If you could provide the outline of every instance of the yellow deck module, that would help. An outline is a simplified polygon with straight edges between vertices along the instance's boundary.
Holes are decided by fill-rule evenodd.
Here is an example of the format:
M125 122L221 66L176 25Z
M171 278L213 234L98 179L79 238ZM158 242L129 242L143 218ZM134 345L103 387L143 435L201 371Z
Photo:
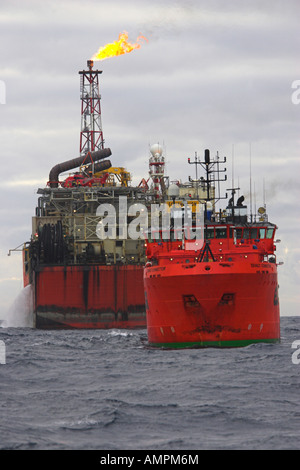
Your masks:
M101 177L101 175L108 173L112 176L111 177L108 182L108 184L113 184L114 182L114 176L115 176L122 186L126 186L127 187L129 182L131 181L131 174L123 167L110 167L109 169L99 172L95 173L94 177Z

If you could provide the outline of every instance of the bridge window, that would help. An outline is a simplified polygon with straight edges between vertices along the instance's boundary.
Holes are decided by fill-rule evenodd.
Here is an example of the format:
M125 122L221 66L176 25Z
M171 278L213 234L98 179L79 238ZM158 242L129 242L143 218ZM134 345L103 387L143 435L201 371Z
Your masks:
M204 238L209 239L213 239L214 237L214 228L212 227L208 227L205 232L206 233L206 237Z
M260 239L264 239L265 237L265 228L261 228L260 230L259 228L259 237Z
M243 232L242 228L237 228L236 231L236 237L237 239L241 239L242 237L242 232Z
M257 228L251 228L251 234L250 238L253 239L257 239Z
M227 227L225 226L223 227L215 227L216 237L216 238L220 239L221 238L227 238Z
M267 239L271 239L273 238L273 234L274 230L273 228L268 228L267 231L266 237Z

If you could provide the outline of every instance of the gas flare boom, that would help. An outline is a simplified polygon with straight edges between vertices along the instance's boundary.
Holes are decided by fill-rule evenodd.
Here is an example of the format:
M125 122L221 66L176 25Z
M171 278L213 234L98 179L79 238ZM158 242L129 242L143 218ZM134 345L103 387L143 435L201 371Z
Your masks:
M108 58L117 56L132 52L132 51L141 47L140 40L148 41L144 36L140 36L137 38L137 42L133 44L128 41L128 34L125 30L124 32L119 34L119 39L112 43L110 43L99 49L97 53L94 54L91 60L103 60Z

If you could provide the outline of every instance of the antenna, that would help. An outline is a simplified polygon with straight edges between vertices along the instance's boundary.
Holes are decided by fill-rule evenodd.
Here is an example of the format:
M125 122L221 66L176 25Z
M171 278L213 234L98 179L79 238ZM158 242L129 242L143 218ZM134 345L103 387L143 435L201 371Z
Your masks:
M218 176L220 172L219 163L220 161L219 156L219 152L217 151L216 159L217 161L217 174ZM218 192L219 200L218 198L219 205L219 209L221 212L220 203L220 181L222 181L218 178L217 180L218 184Z
M255 213L254 218L254 222L256 222L256 196L255 181L254 183L254 215Z
M251 143L249 144L250 162L250 219L252 224L253 215L252 208L252 164L251 160L252 158L252 154Z
M232 187L234 187L234 144L232 144Z
M198 177L197 168L199 164L206 172L206 179L203 179L206 189L206 197L204 198L205 204L205 216L207 216L207 203L214 199L214 207L216 202L222 199L227 199L227 192L225 197L221 197L219 196L217 200L212 195L210 189L212 181L215 183L221 181L226 181L227 178L225 174L224 179L220 178L220 172L226 172L226 168L222 170L219 169L219 163L226 163L226 157L221 161L219 159L219 155L217 155L217 159L212 161L210 158L210 153L209 149L205 149L204 156L204 162L199 158L196 151L195 154L195 160L193 161L188 157L188 164L195 164L196 170L196 182L198 182ZM210 178L215 173L217 173L217 178ZM189 175L189 181L193 182L192 178ZM218 167L215 170L215 164Z

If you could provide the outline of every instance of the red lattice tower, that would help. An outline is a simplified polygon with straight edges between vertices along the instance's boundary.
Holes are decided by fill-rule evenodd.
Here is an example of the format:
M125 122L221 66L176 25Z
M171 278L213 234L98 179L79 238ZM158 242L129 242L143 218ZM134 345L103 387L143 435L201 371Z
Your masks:
M103 72L98 70L93 70L93 66L94 64L92 60L87 61L88 70L79 71L80 77L81 111L80 153L82 155L84 155L88 152L104 149L104 143L101 118L101 108L100 103L101 97L99 91L99 75Z

